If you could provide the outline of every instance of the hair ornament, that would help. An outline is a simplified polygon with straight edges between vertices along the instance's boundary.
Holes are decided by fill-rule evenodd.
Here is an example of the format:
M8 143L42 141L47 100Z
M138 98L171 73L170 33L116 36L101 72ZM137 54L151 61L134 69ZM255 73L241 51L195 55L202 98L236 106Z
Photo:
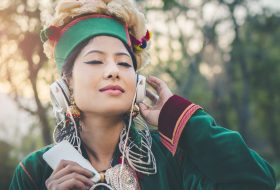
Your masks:
M137 39L132 35L130 35L133 46L136 51L141 51L147 47L147 43L151 38L152 34L151 32L147 30L146 34L139 40Z
M48 40L53 41L57 41L59 39L60 35L60 28L55 26L51 26L47 28L46 29L41 31L40 35L41 39L42 42L46 42Z

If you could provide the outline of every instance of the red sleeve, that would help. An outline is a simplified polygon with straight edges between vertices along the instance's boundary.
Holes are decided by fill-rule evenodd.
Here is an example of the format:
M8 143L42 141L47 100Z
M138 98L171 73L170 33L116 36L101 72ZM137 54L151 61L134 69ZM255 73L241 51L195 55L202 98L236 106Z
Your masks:
M161 111L160 110L159 120L158 131L159 129L160 137L161 141L168 150L174 155L176 151L181 134L186 124L190 118L196 111L196 110L201 109L201 107L195 104L194 104L188 100L176 95L172 95L164 105Z

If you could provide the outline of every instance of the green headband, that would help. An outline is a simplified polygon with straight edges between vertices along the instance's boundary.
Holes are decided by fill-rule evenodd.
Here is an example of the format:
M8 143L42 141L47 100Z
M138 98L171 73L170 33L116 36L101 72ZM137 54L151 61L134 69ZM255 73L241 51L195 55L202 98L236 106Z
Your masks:
M90 15L79 17L69 23L61 29L56 27L50 27L42 32L41 35L42 41L53 40L55 43L54 57L59 71L61 73L63 65L65 61L69 55L78 44L85 40L95 36L102 35L106 35L115 37L121 40L126 46L129 50L130 53L132 53L132 48L127 25L120 22L114 19L113 17L105 15L93 14L95 15Z

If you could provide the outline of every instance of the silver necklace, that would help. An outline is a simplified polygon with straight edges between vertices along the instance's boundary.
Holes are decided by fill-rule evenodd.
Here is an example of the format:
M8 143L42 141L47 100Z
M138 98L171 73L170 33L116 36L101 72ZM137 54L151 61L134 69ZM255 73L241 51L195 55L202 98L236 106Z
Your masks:
M99 183L93 185L90 189L90 190L94 190L97 187L104 186L111 190L137 190L137 184L138 184L135 171L132 169L126 164L117 164L117 165L108 169L107 169L105 173L100 173L101 177L101 179Z

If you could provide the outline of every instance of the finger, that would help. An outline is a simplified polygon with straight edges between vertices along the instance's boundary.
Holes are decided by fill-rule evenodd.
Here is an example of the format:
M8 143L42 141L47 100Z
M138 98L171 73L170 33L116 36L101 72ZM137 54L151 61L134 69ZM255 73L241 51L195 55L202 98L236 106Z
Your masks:
M147 89L146 90L146 96L154 103L152 104L156 104L157 100L158 102L159 96L155 94L151 91Z
M149 109L149 106L143 102L142 102L138 104L140 109L141 110L145 110Z
M92 177L94 175L91 172L83 168L78 164L75 162L67 160L61 160L59 163L59 164L55 170L53 172L49 179L51 180L53 179L57 179L61 177L62 175L66 175L68 173L76 171L75 168L71 169L71 167L75 166L78 167L77 171L78 173L81 169L84 170L79 173L81 173L88 177Z
M76 173L73 173L66 175L58 179L57 182L59 184L63 183L63 182L71 179L75 179L81 182L86 186L87 186L91 187L93 184L93 182L88 178L82 175Z
M149 85L150 83L151 85L157 92L157 93L159 96L161 103L163 103L169 99L167 98L170 98L173 94L165 82L158 78L153 76L150 76L147 81L148 81Z
M72 173L77 173L81 175L83 175L89 178L93 177L93 174L91 172L77 164L78 165L68 165L65 167L61 169L61 170L54 174L52 178L54 179L58 179L65 175Z
M57 186L59 186L58 190L59 189L72 189L76 188L80 190L83 190L87 188L87 186L82 183L83 182L76 180L78 179L72 179L65 181Z
M147 104L143 103L139 103L140 113L145 116L147 113L148 110L149 112L149 106Z
M57 184L55 180L51 180L47 179L45 183L46 186L48 190L51 189L57 189L58 183Z
M76 165L77 163L67 160L61 160L58 165L53 172L53 174L57 173L59 171L63 168L67 166L68 165Z
M140 109L140 112L142 116L145 120L145 121L151 125L156 126L157 126L157 119L156 115L160 114L159 113L159 110L156 110L155 107L151 107L151 108L147 105L144 103L140 103L139 105Z
M155 77L150 76L150 78L149 76L147 80L148 84L150 84L158 93L160 91L162 84L159 80L155 79Z
M149 76L147 80L147 82L153 86L157 87L155 88L159 88L163 87L164 84L165 86L165 82L158 78L154 76Z

